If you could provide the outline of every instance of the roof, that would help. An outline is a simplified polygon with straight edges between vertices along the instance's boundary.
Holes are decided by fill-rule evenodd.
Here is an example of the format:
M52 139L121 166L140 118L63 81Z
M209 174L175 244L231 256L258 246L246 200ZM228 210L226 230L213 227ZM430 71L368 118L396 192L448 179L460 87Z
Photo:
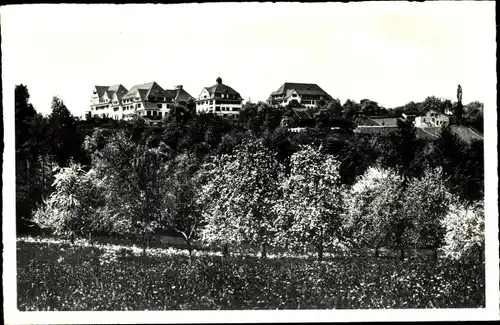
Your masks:
M214 85L209 87L205 87L206 90L211 94L218 93L223 94L221 93L227 94L236 95L238 99L242 99L241 95L236 91L230 87L226 85L221 83L218 83Z
M295 90L299 95L320 95L332 97L322 89L316 84L302 83L292 83L286 82L276 91L272 92L271 95L287 94L291 91Z
M474 140L484 140L484 136L478 132L471 128L466 126L460 125L453 125L450 127L452 132L465 142L468 143L472 142Z
M95 88L99 97L102 97L106 91L109 87L110 86L97 86L96 84Z
M135 97L135 93L138 92L142 100L150 96L153 96L164 97L168 94L155 82L148 82L150 83L146 83L133 86L122 98L127 99Z
M110 99L111 99L116 92L118 99L121 99L122 96L128 92L128 91L123 85L119 84L118 85L114 85L109 87L106 91L107 94Z
M292 108L292 110L300 119L305 120L311 120L313 119L308 113L306 110L300 109Z
M189 99L193 99L194 101L194 97L193 97L182 88L177 88L175 91L176 93L174 97L173 97L175 101L180 102L185 101L183 102L187 102Z

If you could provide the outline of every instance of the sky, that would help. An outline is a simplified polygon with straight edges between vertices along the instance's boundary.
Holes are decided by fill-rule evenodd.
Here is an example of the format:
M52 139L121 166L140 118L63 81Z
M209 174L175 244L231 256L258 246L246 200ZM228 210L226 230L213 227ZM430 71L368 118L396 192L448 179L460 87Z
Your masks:
M74 115L81 116L88 107L94 85L122 84L128 89L137 84L155 81L168 90L180 85L196 98L203 88L214 84L217 77L240 93L245 100L263 101L285 82L316 83L332 96L342 101L369 98L388 108L400 106L412 101L419 102L432 95L455 100L457 85L462 84L464 104L476 100L483 102L495 96L496 82L495 3L491 2L450 2L328 3L217 3L161 5L50 5L46 4L9 6L1 8L3 80L5 90L21 83L28 86L30 100L38 111L48 115L52 96L60 96Z

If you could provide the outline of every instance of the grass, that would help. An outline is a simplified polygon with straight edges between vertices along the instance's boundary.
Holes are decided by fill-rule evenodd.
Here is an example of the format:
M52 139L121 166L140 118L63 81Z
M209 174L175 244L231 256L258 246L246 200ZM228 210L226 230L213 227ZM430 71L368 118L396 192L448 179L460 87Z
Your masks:
M197 252L194 264L189 266L187 252L174 249L153 249L143 256L140 248L105 245L91 246L82 241L72 244L62 241L22 239L17 241L18 307L20 311L37 310L142 310L289 309L418 308L468 308L485 307L484 266L443 260L434 263L424 257L416 256L401 262L394 258L352 257L339 257L320 262L304 258L275 258L262 261L254 257L241 256L223 260L218 254L209 252Z

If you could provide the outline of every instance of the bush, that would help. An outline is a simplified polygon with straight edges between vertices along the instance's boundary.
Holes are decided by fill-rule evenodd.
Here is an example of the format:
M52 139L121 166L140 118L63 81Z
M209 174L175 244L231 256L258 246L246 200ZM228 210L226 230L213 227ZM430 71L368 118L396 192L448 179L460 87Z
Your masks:
M445 256L458 260L465 259L484 260L484 204L482 200L468 205L455 203L450 206L449 212L443 220L443 225L446 229L445 242L443 249Z

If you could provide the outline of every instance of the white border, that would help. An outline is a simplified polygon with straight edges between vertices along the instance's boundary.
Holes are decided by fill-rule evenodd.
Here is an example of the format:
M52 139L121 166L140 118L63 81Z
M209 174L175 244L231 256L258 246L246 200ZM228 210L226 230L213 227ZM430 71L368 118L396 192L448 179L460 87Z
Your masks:
M490 320L499 319L499 276L498 253L498 206L497 187L498 183L497 166L497 114L496 85L489 85L485 89L485 121L484 143L485 151L485 186L486 190L485 201L486 227L486 309L453 309L425 310L411 309L389 310L301 310L279 311L268 310L262 311L173 311L161 312L157 311L125 312L18 312L16 306L16 254L15 221L14 213L15 209L14 130L14 105L13 90L15 85L12 81L15 71L9 70L9 63L16 58L5 50L2 42L3 67L2 80L3 85L4 129L3 198L3 221L2 226L4 250L3 254L4 260L3 270L4 318L6 324L41 324L46 323L57 324L77 322L82 323L172 323L201 322L205 323L224 322L261 322L265 321L282 322L391 321L438 320ZM388 3L362 3L377 11L383 10ZM492 48L492 62L496 62L495 49ZM404 5L400 3L392 3L390 8ZM492 5L482 3L476 5ZM6 12L2 9L2 16ZM496 70L496 66L490 67Z

